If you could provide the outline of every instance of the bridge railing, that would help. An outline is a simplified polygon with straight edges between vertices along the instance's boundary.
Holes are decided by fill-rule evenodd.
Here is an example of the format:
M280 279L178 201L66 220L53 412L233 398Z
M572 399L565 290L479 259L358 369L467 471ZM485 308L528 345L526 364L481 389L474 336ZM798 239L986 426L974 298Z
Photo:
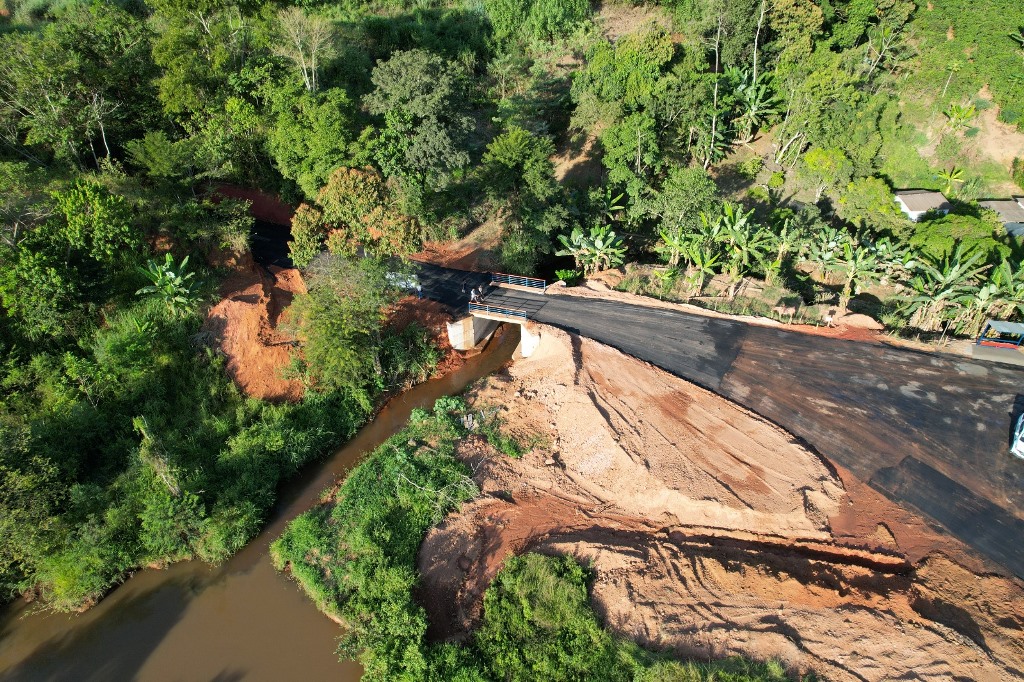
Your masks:
M506 284L525 287L541 289L542 290L546 288L546 281L542 279L499 273L491 273L491 283L496 285L501 284Z
M477 313L501 315L511 317L521 318L524 320L528 319L528 313L522 310L488 305L470 302L469 305L469 311L471 314L475 312Z

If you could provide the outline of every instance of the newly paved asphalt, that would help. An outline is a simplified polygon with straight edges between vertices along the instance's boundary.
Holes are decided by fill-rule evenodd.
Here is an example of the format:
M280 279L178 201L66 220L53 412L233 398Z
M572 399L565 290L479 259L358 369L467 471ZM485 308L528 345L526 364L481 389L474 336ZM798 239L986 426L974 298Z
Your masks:
M919 513L1017 576L1024 578L1024 461L1009 455L1008 446L1013 421L1024 409L1024 370L999 364L816 336L685 313L600 300L503 290L491 290L486 301L497 306L528 308L533 319L610 345L709 389L773 421L892 500ZM425 295L463 309L469 298L461 289L487 284L489 276L422 265L421 276Z

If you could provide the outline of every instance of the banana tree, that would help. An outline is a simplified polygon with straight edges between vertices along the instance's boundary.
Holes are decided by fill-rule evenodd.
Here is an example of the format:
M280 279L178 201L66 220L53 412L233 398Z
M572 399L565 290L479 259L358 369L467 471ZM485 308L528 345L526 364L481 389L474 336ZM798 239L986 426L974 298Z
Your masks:
M967 127L968 122L976 115L976 108L974 104L962 105L953 103L942 113L947 117L947 122L952 131L957 131Z
M622 240L609 226L599 225L591 228L589 234L585 233L577 226L569 236L559 235L559 240L565 248L556 252L556 255L565 255L572 256L575 260L577 269L582 269L585 276L592 274L598 270L617 266L623 263L626 251Z
M721 256L714 244L706 243L692 243L687 250L687 258L690 265L687 272L686 281L692 296L701 296L708 279L715 275L720 265Z
M851 240L843 242L840 256L838 260L838 269L842 276L842 288L839 298L838 311L840 315L847 313L849 303L852 297L858 295L863 288L879 281L881 274L877 257L868 247L855 243Z
M962 244L951 254L938 259L924 258L916 265L916 274L908 284L914 294L907 298L904 307L911 315L910 324L926 331L936 331L946 322L950 322L976 294L979 288L975 281L989 266L979 264L983 255L980 251L965 253Z
M758 129L778 115L780 111L778 107L780 100L772 91L767 79L761 79L749 83L743 82L736 89L739 111L739 115L736 120L736 130L738 134L735 144L747 144L753 140Z
M942 170L937 173L937 178L945 183L943 191L946 194L951 194L955 185L964 184L964 169L953 166L952 168Z
M804 259L816 266L822 274L826 282L830 282L831 275L839 270L839 258L842 253L843 245L851 240L850 234L844 230L830 227L826 227L817 231L812 240L808 243Z
M991 280L999 289L999 300L995 302L992 312L994 317L1007 318L1024 314L1024 270L1005 258L994 269L991 274Z
M189 256L185 257L177 266L171 253L166 253L163 264L150 259L144 268L139 268L140 272L153 283L136 291L136 295L156 297L163 301L173 315L178 316L194 308L199 298L198 283L193 281L194 273L187 271Z
M659 231L660 240L654 247L656 252L663 257L670 268L674 268L678 266L681 257L686 253L687 249L694 239L694 235L686 234L675 230L663 229Z
M797 252L802 248L805 236L802 229L792 219L786 219L778 229L771 237L773 241L771 259L765 261L764 265L766 280L769 284L777 283L780 278L783 264L789 255Z
M723 211L720 222L721 232L719 239L724 248L726 263L725 271L729 277L729 298L733 300L738 285L752 270L753 265L763 261L764 254L771 249L772 243L770 235L762 226L750 222L753 210L744 213L741 207L728 202L723 205Z

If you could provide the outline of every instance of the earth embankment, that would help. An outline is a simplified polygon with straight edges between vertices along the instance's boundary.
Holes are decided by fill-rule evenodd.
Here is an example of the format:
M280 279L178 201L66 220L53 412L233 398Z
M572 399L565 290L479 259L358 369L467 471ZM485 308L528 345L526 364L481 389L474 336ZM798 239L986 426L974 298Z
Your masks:
M876 680L897 678L1002 680L1019 676L1024 668L1024 589L1019 581L985 573L966 547L893 504L774 425L715 394L598 343L541 326L542 343L532 358L521 360L470 393L471 403L479 411L499 410L510 433L532 448L518 461L499 454L480 437L463 441L458 454L471 465L483 495L431 531L421 548L422 598L436 639L463 639L479 619L482 594L507 556L527 551L570 553L594 565L593 603L611 629L651 647L697 656L734 654L780 659L794 671L815 671L832 680Z

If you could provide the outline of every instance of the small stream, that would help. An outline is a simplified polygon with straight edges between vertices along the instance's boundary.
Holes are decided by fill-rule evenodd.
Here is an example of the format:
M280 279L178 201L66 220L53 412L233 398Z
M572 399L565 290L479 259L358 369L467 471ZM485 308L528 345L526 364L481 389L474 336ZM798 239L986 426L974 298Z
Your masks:
M438 397L457 394L478 379L493 373L509 360L519 341L519 326L514 325L460 369L417 386L393 398L350 442L286 486L266 528L235 556L217 568L195 561L178 563L165 570L142 569L88 612L78 615L48 613L19 601L0 612L0 680L107 682L126 680L155 681L317 680L354 681L361 677L361 667L353 662L339 662L334 650L339 627L320 613L289 578L274 571L268 553L269 543L279 536L289 521L314 505L322 491L378 445L403 427L412 409L431 406Z

